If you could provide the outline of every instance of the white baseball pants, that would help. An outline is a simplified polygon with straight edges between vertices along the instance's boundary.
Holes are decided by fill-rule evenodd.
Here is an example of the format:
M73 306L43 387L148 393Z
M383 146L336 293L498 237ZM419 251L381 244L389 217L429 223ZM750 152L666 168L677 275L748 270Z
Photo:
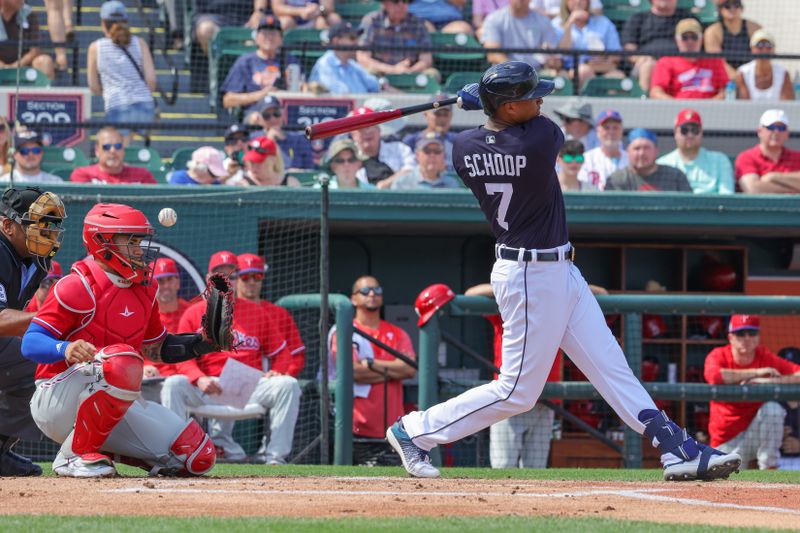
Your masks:
M490 461L492 468L546 468L548 459L553 430L554 413L550 408L537 404L534 408L527 412L519 414L493 424L490 428Z
M625 423L641 434L645 427L636 416L644 409L656 409L655 404L631 370L617 341L607 326L599 305L577 267L571 261L531 262L496 259L491 276L491 282L504 325L503 345L503 365L498 379L467 391L456 397L421 412L412 412L402 418L405 429L416 445L425 450L463 438L499 421L531 409L541 393L559 347L563 349ZM569 244L558 248L539 252L567 251Z
M784 435L784 423L787 411L778 402L770 401L763 404L750 424L744 431L732 439L716 447L717 449L726 453L738 453L742 459L741 469L746 469L752 460L757 460L758 466L761 470L777 467Z

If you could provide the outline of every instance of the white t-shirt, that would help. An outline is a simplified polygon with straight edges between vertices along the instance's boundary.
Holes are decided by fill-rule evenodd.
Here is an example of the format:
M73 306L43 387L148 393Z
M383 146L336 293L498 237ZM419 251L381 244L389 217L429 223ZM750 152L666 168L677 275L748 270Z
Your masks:
M482 43L498 43L503 48L557 48L559 40L549 18L535 11L530 11L526 17L517 17L512 14L509 7L505 7L488 15L483 23L483 32ZM544 64L546 57L541 54L533 54L513 53L508 55L510 60L523 61L538 69Z
M21 174L19 170L15 168L14 173L14 182L27 183L63 183L64 180L60 177L54 175L40 170L39 173L32 175ZM4 173L0 178L0 182L10 182L10 173Z
M628 156L624 149L621 149L621 154L619 158L613 159L606 156L600 146L584 153L585 162L578 174L579 181L586 184L586 190L604 190L608 176L615 171L628 166L629 162Z

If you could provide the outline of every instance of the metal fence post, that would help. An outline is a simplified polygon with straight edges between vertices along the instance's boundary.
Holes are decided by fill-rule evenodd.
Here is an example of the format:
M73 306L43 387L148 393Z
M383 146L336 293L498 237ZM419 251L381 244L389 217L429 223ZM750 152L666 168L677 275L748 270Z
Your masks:
M419 409L424 410L438 403L438 352L441 336L438 314L434 314L419 330L419 365L417 374L419 391L418 396ZM442 464L438 446L432 450L430 454L431 461L436 465Z
M335 399L335 414L334 465L352 465L353 392L353 358L352 347L353 325L353 306L348 302L337 305L335 315L336 319L337 345Z
M624 313L624 337L625 351L628 362L635 376L639 379L641 374L642 352L642 321L640 313ZM624 449L624 464L626 468L640 468L642 464L642 439L639 433L626 426L625 432Z

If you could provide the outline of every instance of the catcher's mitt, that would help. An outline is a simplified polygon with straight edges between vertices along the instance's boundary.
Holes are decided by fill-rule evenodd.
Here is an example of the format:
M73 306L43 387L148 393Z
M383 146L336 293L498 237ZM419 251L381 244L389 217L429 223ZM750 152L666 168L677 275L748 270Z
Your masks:
M235 349L233 333L232 333L234 298L233 290L230 281L226 276L219 274L211 274L208 279L206 290L204 294L207 302L206 312L202 319L203 338L218 351L229 351Z

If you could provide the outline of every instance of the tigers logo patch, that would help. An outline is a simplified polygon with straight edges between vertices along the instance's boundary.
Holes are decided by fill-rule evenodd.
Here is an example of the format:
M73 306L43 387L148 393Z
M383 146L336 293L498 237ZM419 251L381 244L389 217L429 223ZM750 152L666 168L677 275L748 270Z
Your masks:
M7 296L5 287L1 284L0 285L0 303L4 303L3 304L7 303Z

